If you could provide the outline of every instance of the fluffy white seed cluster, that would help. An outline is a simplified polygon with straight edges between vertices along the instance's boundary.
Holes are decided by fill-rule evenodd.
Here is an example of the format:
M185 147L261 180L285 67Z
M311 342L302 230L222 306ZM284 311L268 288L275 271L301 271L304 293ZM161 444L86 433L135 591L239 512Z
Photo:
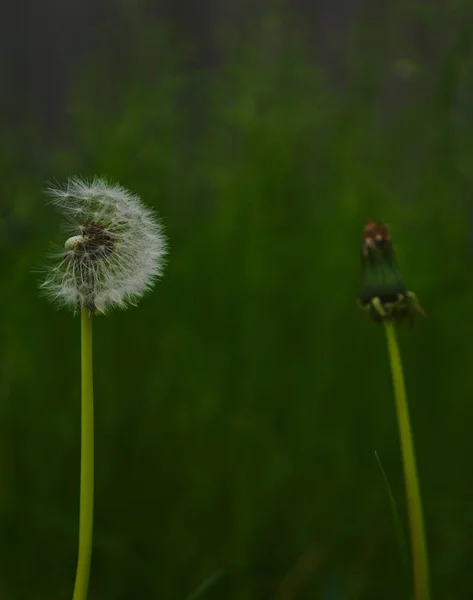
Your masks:
M65 216L70 237L65 242L64 250L59 253L58 262L53 268L49 269L41 287L47 297L58 305L76 310L87 309L95 313L104 313L113 308L125 308L136 303L143 294L152 287L157 277L161 274L166 252L166 240L159 222L153 212L145 207L137 196L119 186L98 178L90 182L74 177L63 188L55 187L48 190L53 202Z

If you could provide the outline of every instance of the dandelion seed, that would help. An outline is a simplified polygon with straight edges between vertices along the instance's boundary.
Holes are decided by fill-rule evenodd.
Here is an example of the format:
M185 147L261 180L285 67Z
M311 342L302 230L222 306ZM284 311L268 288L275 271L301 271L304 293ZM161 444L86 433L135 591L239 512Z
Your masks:
M166 240L161 226L154 213L143 205L138 197L118 185L96 178L90 182L78 178L68 179L64 187L52 187L48 191L53 203L64 215L71 235L65 242L64 249L59 256L59 263L49 271L41 286L45 295L59 306L68 307L74 310L88 309L91 313L104 313L113 308L125 308L136 303L144 293L150 289L161 274L166 252Z

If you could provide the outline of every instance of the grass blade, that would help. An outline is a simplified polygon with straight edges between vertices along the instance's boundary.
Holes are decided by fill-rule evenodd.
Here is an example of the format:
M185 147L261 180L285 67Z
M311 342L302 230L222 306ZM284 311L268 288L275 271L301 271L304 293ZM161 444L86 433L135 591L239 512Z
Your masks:
M411 580L411 572L409 566L408 545L405 531L403 527L398 507L392 491L392 489L384 469L377 451L375 449L374 453L386 487L393 519L398 543L403 564L405 574L407 582Z

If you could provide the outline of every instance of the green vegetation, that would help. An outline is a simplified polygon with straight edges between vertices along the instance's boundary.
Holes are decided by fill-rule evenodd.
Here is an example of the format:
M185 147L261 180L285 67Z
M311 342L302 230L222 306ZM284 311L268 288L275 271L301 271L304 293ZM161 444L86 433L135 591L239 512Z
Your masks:
M412 54L380 59L374 39L347 52L346 83L337 86L324 74L305 46L302 34L278 18L265 18L260 28L229 47L223 64L206 71L191 70L184 51L178 56L176 41L152 27L144 31L132 66L125 61L117 75L100 59L78 79L63 139L49 142L31 124L19 131L6 127L1 143L0 275L0 597L9 600L59 600L71 598L77 555L80 446L80 319L53 309L38 296L36 271L51 239L64 245L59 216L40 197L46 182L76 174L105 176L136 192L162 216L170 242L169 264L162 282L133 310L96 318L94 331L95 397L95 475L94 540L89 600L183 599L261 600L283 598L281 587L300 591L284 600L321 599L354 600L395 600L410 598L385 485L373 451L378 451L405 528L407 523L401 453L383 328L371 325L355 305L362 285L359 254L364 218L380 219L391 226L406 285L416 290L429 318L399 332L422 493L434 600L472 600L471 562L473 533L471 464L473 408L472 336L473 274L471 193L473 138L469 42L455 43L433 73Z

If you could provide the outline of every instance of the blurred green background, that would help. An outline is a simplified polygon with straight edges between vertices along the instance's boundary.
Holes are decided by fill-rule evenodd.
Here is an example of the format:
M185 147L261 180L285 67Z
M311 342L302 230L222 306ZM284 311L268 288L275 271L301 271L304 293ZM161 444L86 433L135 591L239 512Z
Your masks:
M473 348L473 234L473 49L472 8L466 1L392 4L364 13L326 52L336 57L336 67L326 69L302 14L280 8L216 30L219 60L198 61L193 42L181 31L124 1L127 31L101 28L97 37L104 51L89 54L76 66L59 116L45 124L33 110L18 120L4 115L0 145L1 200L0 205L0 598L7 600L63 600L72 596L77 554L80 436L80 320L53 308L37 295L38 272L51 242L64 243L61 220L42 194L48 182L79 174L105 176L138 193L145 203L158 209L170 240L169 263L162 281L135 309L96 319L94 335L96 414L96 513L90 600L185 599L234 600L389 600L411 598L387 493L374 453L378 452L406 524L401 456L384 332L355 307L360 283L359 249L365 217L389 222L403 275L427 311L428 319L400 332L430 550L433 599L473 599Z

